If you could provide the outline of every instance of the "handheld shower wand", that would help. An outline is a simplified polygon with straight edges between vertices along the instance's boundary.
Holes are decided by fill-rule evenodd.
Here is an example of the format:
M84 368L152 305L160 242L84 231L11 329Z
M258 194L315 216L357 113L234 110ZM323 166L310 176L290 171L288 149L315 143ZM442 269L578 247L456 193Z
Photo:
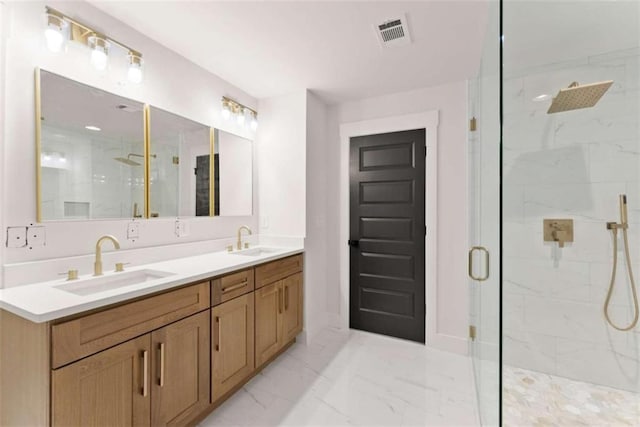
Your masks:
M604 314L607 321L612 327L620 331L630 331L637 325L640 317L640 309L636 287L633 275L629 250L628 237L628 223L627 200L626 195L619 195L620 213L620 223L610 222L607 223L607 229L611 230L613 234L613 265L610 285L608 291L604 306ZM631 288L634 308L634 318L628 326L617 326L611 319L609 315L609 307L615 284L617 265L618 239L617 235L618 229L622 230L625 254L626 258L628 274Z

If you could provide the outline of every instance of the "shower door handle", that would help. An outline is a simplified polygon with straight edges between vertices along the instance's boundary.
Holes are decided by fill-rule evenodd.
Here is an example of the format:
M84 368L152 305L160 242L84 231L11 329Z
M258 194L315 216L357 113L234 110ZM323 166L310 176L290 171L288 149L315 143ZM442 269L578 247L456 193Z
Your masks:
M485 247L481 246L472 246L468 253L468 276L473 280L483 282L481 281L486 281L489 277L489 260L490 256L489 252ZM475 251L478 251L485 254L485 272L484 276L475 276L473 272L473 255Z

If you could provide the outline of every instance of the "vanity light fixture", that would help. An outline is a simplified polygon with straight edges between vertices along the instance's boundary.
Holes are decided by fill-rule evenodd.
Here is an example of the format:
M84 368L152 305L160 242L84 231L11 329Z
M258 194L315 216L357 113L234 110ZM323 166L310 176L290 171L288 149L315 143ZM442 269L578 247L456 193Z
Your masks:
M222 102L222 116L225 120L229 119L232 115L235 116L237 124L244 127L248 121L251 130L255 131L257 129L258 123L257 119L258 113L254 110L239 103L223 95L221 102ZM249 120L247 121L247 116L249 116Z
M97 70L101 71L106 69L109 61L109 52L112 47L117 47L127 53L128 59L128 66L127 77L130 82L137 84L141 82L143 77L143 65L142 54L107 35L99 32L84 24L52 8L45 6L46 20L45 36L48 49L53 52L60 52L66 39L78 42L89 47L91 51L90 56L90 60L92 64ZM68 26L68 32L64 31Z

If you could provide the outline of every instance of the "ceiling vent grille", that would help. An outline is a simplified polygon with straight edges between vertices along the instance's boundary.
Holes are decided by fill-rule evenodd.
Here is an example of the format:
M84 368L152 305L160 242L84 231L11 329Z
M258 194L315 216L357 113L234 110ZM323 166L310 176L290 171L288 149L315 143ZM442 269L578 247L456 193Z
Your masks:
M382 23L375 26L377 37L382 47L389 47L407 45L411 43L410 33L407 24L406 17L403 15L398 18L387 20Z

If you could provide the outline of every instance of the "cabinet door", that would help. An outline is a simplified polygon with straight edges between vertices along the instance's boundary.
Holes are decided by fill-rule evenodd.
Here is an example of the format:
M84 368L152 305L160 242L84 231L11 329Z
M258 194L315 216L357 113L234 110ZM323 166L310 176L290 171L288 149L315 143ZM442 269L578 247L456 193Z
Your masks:
M212 309L212 315L211 319L212 325L212 399L213 403L248 377L253 371L255 366L254 361L254 293L249 293L226 302Z
M261 288L255 292L255 361L257 368L263 364L281 348L282 342L282 318L281 314L283 309L282 292L281 281Z
M150 426L150 415L151 395L148 375L150 360L150 334L138 338L121 344L61 368L52 371L52 426Z
M297 273L284 279L282 283L283 288L284 306L282 317L283 329L283 344L290 343L302 330L302 283L303 279L301 273Z
M164 426L183 425L187 423L207 408L209 404L210 376L210 310L189 317L157 330L152 333L152 350L153 354L151 370L152 374L152 426Z

